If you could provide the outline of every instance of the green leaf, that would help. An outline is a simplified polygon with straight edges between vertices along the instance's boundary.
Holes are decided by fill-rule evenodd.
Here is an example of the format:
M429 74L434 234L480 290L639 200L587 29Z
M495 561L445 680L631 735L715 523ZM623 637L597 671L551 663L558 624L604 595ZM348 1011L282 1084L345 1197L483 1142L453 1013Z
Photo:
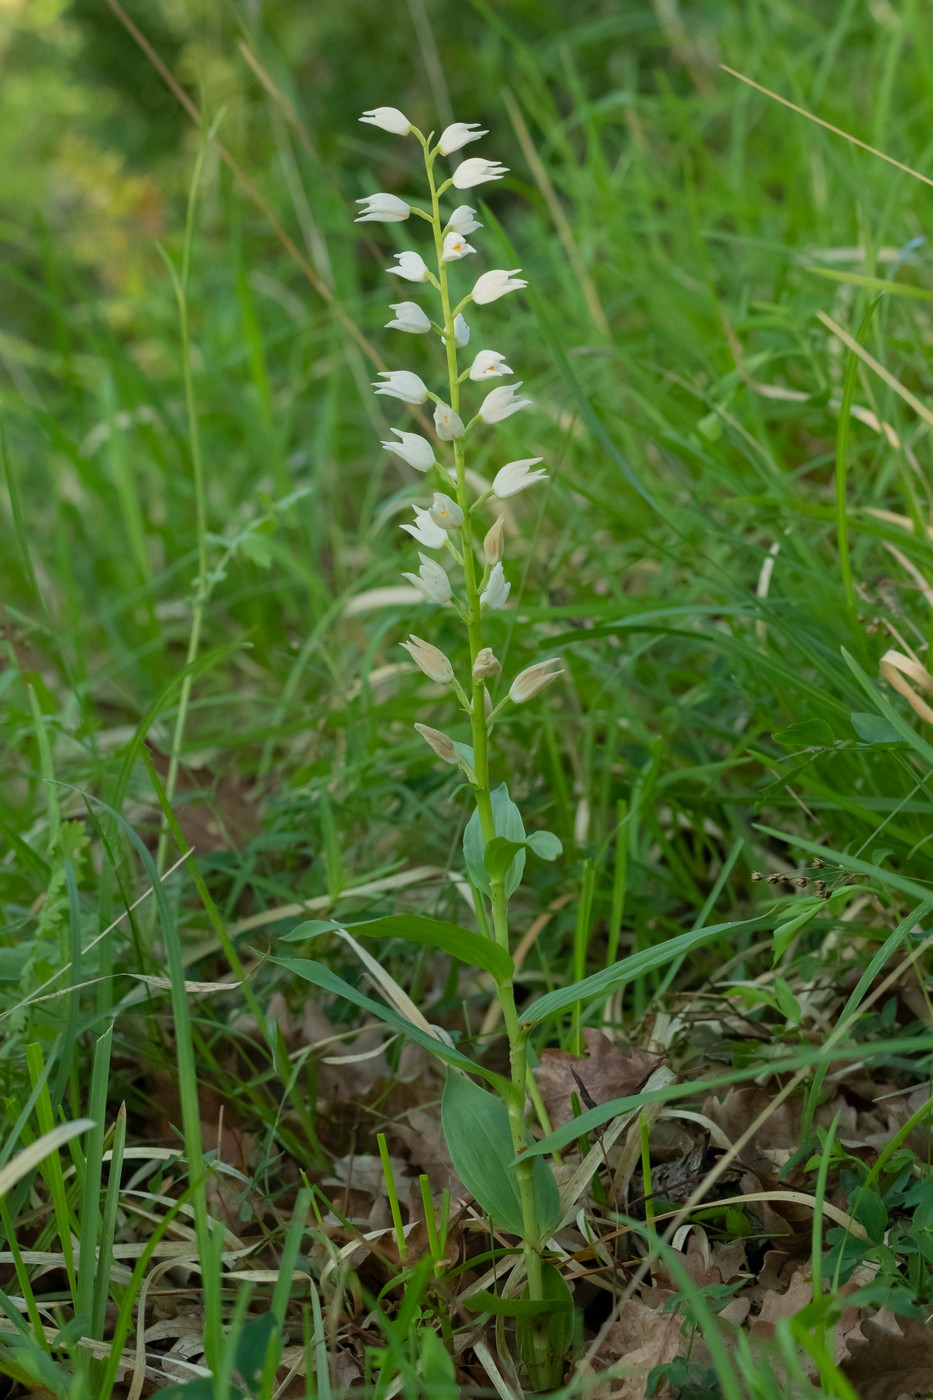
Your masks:
M889 721L880 715L864 712L854 712L851 716L851 723L857 735L863 742L874 745L885 745L904 742L903 737Z
M576 1004L603 998L618 988L720 936L727 935L731 938L740 930L759 928L769 921L764 918L726 923L690 931L650 948L642 950L578 982L544 995L522 1011L521 1019L524 1024L534 1025Z
M305 921L286 934L282 935L277 939L278 943L304 942L325 932L331 932L341 927L341 925L331 920L314 919Z
M281 943L302 941L323 931L345 929L360 937L389 939L394 938L437 948L469 966L478 967L490 973L499 985L510 982L514 975L514 963L509 953L490 939L450 922L412 914L385 917L358 923L341 923L317 920L308 921L277 941Z
M336 995L374 1016L430 1051L440 1059L470 1074L474 1074L486 1079L493 1085L506 1087L507 1082L494 1072L474 1063L460 1051L408 1021L397 1012L367 996L322 965L311 960L296 958L272 958L268 960L320 988Z
M236 1339L236 1369L250 1387L255 1388L260 1384L270 1346L278 1341L278 1322L272 1311L251 1318L245 1322Z
M525 863L525 833L520 811L510 798L506 784L502 784L490 794L496 835L521 847L510 863L505 878L506 895L511 896L520 883ZM490 876L484 859L485 847L478 811L474 810L464 832L463 845L464 856L469 876L473 884L486 895L491 895Z
M497 835L485 848L484 855L484 865L490 881L502 880L506 875L516 856L519 852L524 853L526 846L524 842L513 841Z
M537 1391L551 1391L560 1385L573 1341L575 1320L572 1297L568 1285L559 1271L553 1264L543 1263L541 1280L543 1299L536 1303L537 1312L520 1316L516 1323L516 1341L529 1372L529 1376Z
M572 1300L568 1291L567 1298L554 1299L546 1298L535 1300L526 1297L516 1298L503 1298L487 1291L482 1290L458 1301L469 1311L511 1317L527 1317L567 1310L572 1310Z
M448 1072L442 1099L442 1128L455 1170L482 1209L500 1226L521 1239L524 1233L516 1167L512 1164L515 1154L506 1106L499 1097L494 1096L462 1074ZM547 1164L539 1156L533 1177L541 1237L535 1244L543 1243L559 1224L561 1209L556 1183Z
M826 912L826 902L816 898L806 898L799 901L799 907L794 910L792 916L777 926L774 931L772 965L777 963L796 936L820 914Z
M562 853L563 848L560 839L552 832L543 830L531 834L527 839L526 844L540 859L549 862L556 860Z
M452 923L418 915L401 915L387 917L358 924L346 925L355 935L368 938L397 938L438 948L467 965L478 967L492 974L499 986L510 982L514 976L514 965L511 954L490 939Z
M781 747L793 750L797 750L812 747L831 747L834 742L834 735L828 723L822 718L812 718L771 734L772 740Z

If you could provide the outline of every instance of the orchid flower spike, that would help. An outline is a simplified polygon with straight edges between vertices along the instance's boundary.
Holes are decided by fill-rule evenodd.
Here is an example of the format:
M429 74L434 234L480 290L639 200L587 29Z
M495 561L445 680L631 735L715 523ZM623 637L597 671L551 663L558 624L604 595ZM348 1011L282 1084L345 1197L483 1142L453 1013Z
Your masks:
M488 134L487 130L479 129L479 123L471 123L455 122L447 127L442 133L437 144L437 149L441 155L447 156L457 151L467 144Z
M393 134L406 135L413 129L409 120L399 109L388 106L380 106L364 113L359 120L364 123L368 123Z

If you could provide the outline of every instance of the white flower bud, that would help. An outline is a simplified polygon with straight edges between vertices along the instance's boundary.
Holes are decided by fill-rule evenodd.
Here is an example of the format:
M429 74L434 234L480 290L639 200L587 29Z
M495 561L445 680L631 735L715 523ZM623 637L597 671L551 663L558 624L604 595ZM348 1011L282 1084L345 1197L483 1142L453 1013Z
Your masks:
M380 376L384 383L372 382L377 395L382 394L413 404L420 404L426 401L428 394L427 387L416 373L405 371L380 371Z
M504 516L499 516L487 533L483 542L484 555L489 563L495 564L501 561L504 551Z
M377 193L354 202L365 207L355 221L360 222L374 221L390 223L404 221L410 217L411 207L408 203L393 195L386 193Z
M478 416L482 422L489 424L504 420L532 403L530 399L518 399L517 395L522 386L522 381L510 386L500 386L492 390L485 398L479 410Z
M451 601L452 593L448 575L440 564L419 552L421 563L419 575L404 572L402 576L413 584L429 602L439 605L443 605Z
M436 404L434 415L435 427L439 438L443 441L452 441L463 436L465 429L462 419L451 407L441 401Z
M509 691L510 699L518 705L535 697L553 680L563 673L565 669L561 660L557 658L551 658L535 664L522 671L514 680Z
M479 129L479 123L469 123L455 122L447 127L442 133L437 145L437 149L442 155L447 156L462 148L463 146L488 134L487 130Z
M451 739L442 732L417 722L414 727L437 756L446 762L455 765L459 763L460 757Z
M383 448L399 457L417 471L426 472L435 464L435 455L432 445L424 438L417 434L393 428L391 430L399 439L398 443L387 441L382 443Z
M406 280L418 283L430 281L430 271L420 254L410 251L406 251L395 255L399 266L386 269L388 273L399 276Z
M393 134L407 135L412 128L410 121L399 109L387 106L381 106L364 113L359 120L364 123L371 124Z
M511 270L497 269L491 270L481 275L470 294L474 303L481 305L490 303L512 291L524 288L528 285L527 281L514 276L522 270L517 268Z
M463 161L452 176L452 182L456 189L468 189L489 181L501 179L508 169L499 163L481 158L474 158Z
M418 304L411 301L404 301L396 304L391 304L391 309L396 312L396 317L385 324L385 328L393 328L407 333L422 334L430 331L431 327L430 319Z
M432 549L441 547L446 543L447 533L432 519L430 511L414 506L416 520L414 524L404 524L400 527L407 532L420 544Z
M497 562L492 569L487 586L483 591L480 598L481 606L489 610L498 610L503 609L510 593L510 583L506 581L501 562Z
M452 230L464 236L484 226L473 218L475 211L470 207L462 204L454 210L447 224L445 231Z
M444 238L441 261L445 263L463 258L476 251L474 247L467 242L463 236L453 231L446 234Z
M460 528L464 520L463 512L457 503L444 493L435 493L429 514L432 521L442 529L448 532L452 532Z
M500 499L505 499L521 492L541 480L547 479L547 473L543 471L531 471L530 469L544 459L536 458L532 459L522 459L508 463L497 472L493 482L493 494Z
M484 647L477 654L472 669L473 680L484 681L498 677L502 669L501 664L489 647Z
M399 644L406 650L420 670L433 681L446 685L454 680L454 674L451 663L442 651L431 644L411 634L410 640Z
M462 314L458 314L455 318L454 323L454 335L455 343L458 348L463 348L469 343L471 331L468 325Z

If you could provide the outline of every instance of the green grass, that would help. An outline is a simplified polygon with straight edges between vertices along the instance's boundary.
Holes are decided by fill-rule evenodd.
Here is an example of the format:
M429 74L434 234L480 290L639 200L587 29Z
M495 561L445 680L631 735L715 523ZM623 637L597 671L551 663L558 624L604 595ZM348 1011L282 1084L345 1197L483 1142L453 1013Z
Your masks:
M524 1006L636 953L642 970L585 1012L561 1006L535 1033L534 1048L576 1050L585 1026L646 1047L655 1036L684 1082L640 1103L705 1114L732 1074L761 1079L800 1106L788 1188L810 1196L800 1268L815 1287L809 1307L781 1320L763 1353L750 1324L715 1324L722 1301L687 1273L672 1236L633 1284L653 1230L613 1199L597 1166L580 1201L596 1237L625 1228L594 1281L574 1280L590 1361L612 1303L668 1273L698 1341L671 1394L780 1396L859 1393L832 1343L850 1274L866 1322L885 1302L905 1323L930 1307L929 1003L930 726L879 676L890 648L929 665L929 187L720 70L721 61L921 173L930 168L930 61L922 6L393 5L376 35L368 6L301 6L292 1L220 11L205 1L132 13L206 115L199 134L108 6L8 6L0 30L0 1372L12 1397L455 1395L498 1374L518 1394L508 1324L459 1306L491 1268L505 1268L480 1224L444 1214L440 1165L397 1131L407 1112L437 1116L441 1085L395 1040L380 1057L342 1072L334 1054L377 1055L372 1017L315 991L285 968L312 957L366 997L378 998L355 953L332 932L281 944L307 918L346 922L407 912L468 923L471 916L448 873L470 812L411 725L450 718L397 647L424 614L383 592L412 561L398 528L421 484L379 448L388 420L367 387L398 351L383 331L388 246L407 232L352 224L353 200L374 189L400 189L400 150L357 122L367 107L397 104L428 130L455 118L483 121L483 150L512 171L481 214L486 266L522 267L530 285L487 311L488 343L508 352L536 408L501 426L478 470L541 455L553 478L515 504L513 607L498 616L495 649L511 675L543 655L561 655L570 675L497 725L499 775L520 802L528 829L549 828L564 842L556 864L531 862L514 917L519 935L534 927L518 993ZM430 1020L501 1072L498 1025L487 1023L488 988L438 954L392 942L379 956L390 976ZM389 1214L376 1134L385 1131L404 1219L431 1242L402 1259ZM751 877L825 861L829 900ZM54 1130L86 1118L95 1126L6 1177L18 1154ZM670 964L655 946L713 924L728 929ZM615 1115L582 1102L566 1161ZM169 1326L144 1346L137 1332L166 1317L194 1319L191 1348ZM262 196L261 208L217 153L220 141ZM639 1182L640 1129L618 1139ZM462 640L443 620L427 635L455 654ZM822 1212L845 1210L867 1232L866 1242ZM586 1367L570 1368L565 1394L588 1393ZM666 1121L648 1116L659 1162ZM353 1241L385 1225L375 1253Z

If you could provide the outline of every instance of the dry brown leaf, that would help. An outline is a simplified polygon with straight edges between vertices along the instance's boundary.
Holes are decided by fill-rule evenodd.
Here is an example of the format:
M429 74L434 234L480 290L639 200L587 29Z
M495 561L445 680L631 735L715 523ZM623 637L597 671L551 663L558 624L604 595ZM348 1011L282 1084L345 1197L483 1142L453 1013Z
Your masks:
M604 1336L599 1360L623 1366L627 1374L612 1381L611 1389L604 1393L613 1400L644 1400L647 1377L654 1367L671 1361L686 1352L687 1342L681 1334L681 1318L675 1313L663 1312L631 1297L620 1304L617 1320Z
M842 1372L855 1388L861 1400L897 1400L903 1396L925 1399L933 1394L933 1330L923 1319L897 1319L898 1330L889 1329L875 1320L864 1320L861 1325L861 1339L849 1338L849 1357L842 1364Z
M758 1316L751 1321L748 1329L753 1336L770 1339L774 1337L776 1324L781 1320L795 1315L812 1302L813 1294L812 1283L806 1279L801 1271L797 1270L793 1274L788 1288L782 1293L772 1290L765 1294Z
M661 1062L660 1058L638 1049L628 1050L619 1046L600 1030L588 1027L583 1031L588 1053L584 1058L566 1051L544 1049L535 1072L535 1077L553 1127L570 1122L573 1118L572 1095L576 1094L585 1109L591 1103L600 1104L637 1093Z

